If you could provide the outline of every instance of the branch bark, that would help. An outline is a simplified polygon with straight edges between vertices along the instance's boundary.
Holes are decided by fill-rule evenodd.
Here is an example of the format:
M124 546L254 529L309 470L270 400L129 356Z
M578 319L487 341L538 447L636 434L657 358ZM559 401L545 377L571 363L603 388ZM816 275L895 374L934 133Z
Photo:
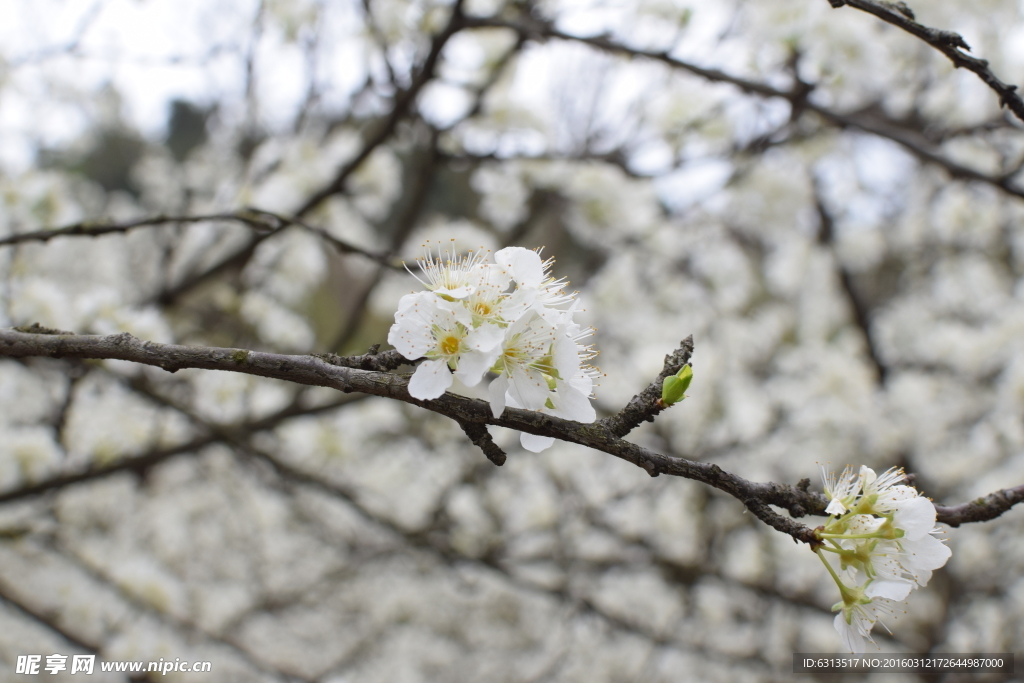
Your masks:
M116 359L159 367L171 372L186 368L239 372L309 385L330 387L346 393L357 392L410 403L454 419L493 461L503 460L503 454L486 434L486 425L491 424L587 446L625 460L655 476L666 474L701 481L738 499L762 521L804 543L814 543L813 530L780 515L769 506L784 508L795 519L809 514L822 515L827 502L825 495L809 492L807 478L797 485L752 482L712 464L663 455L622 439L614 430L631 429L630 424L654 415L645 398L657 381L639 394L616 416L594 424L583 424L532 411L507 408L500 418L494 418L487 402L447 393L434 400L424 401L413 398L408 391L408 376L358 367L379 362L382 368L397 360L392 352L349 358L285 355L226 348L171 345L142 341L126 333L106 336L60 334L59 329L36 333L0 329L0 356L105 359ZM994 518L1024 499L1024 486L1011 492L996 492L987 499L954 508L942 508L939 521L949 518L953 524ZM33 485L29 493L37 494L94 477L81 475L67 475ZM666 359L666 372L689 358L693 341L689 339ZM23 492L9 492L0 497L0 502L29 495Z
M1024 121L1024 100L1016 92L1018 86L1004 83L990 70L987 60L964 54L961 50L970 50L969 46L960 34L952 31L931 28L918 23L912 10L903 2L880 2L876 0L828 0L834 9L848 6L871 14L917 37L948 57L956 68L964 68L974 73L999 96L1000 106L1007 106L1020 120Z

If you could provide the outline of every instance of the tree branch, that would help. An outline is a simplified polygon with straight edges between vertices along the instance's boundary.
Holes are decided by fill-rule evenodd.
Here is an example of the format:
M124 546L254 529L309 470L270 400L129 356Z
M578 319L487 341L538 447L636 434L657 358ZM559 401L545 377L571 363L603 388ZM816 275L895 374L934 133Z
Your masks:
M1018 86L1004 83L989 69L988 61L964 54L961 50L971 50L962 36L955 32L927 27L916 22L914 14L904 2L882 2L875 0L828 0L833 8L849 6L871 14L917 37L948 57L956 68L964 68L974 73L998 95L1000 106L1008 106L1020 120L1024 121L1024 100L1016 92Z
M833 216L826 206L818 182L813 182L813 189L815 204L819 220L818 243L830 251L840 284L851 309L853 320L863 336L869 361L873 365L880 385L885 385L889 374L889 369L883 360L871 329L870 312L867 305L855 288L852 274L841 262L834 243L835 222Z
M332 364L314 356L294 356L225 348L170 345L141 341L126 333L110 336L39 334L0 329L0 356L115 359L156 366L172 372L185 368L230 371L273 378L307 385L331 387L346 393L357 392L402 401L444 415L456 421L491 459L501 459L476 428L491 424L587 446L632 463L654 476L665 474L691 479L710 485L738 499L763 521L803 542L812 542L812 530L778 516L768 505L784 508L794 517L825 514L826 496L808 491L809 479L797 486L752 482L712 464L663 455L619 438L609 425L628 426L637 416L652 415L644 397L655 383L636 396L616 418L588 425L532 411L507 408L500 418L494 418L488 402L447 393L429 402L412 397L408 391L408 376ZM1024 498L1024 489L1018 493L999 492L990 502L950 513L954 523L994 518ZM0 502L50 490L97 475L68 475L0 496ZM117 464L106 469L147 467L167 455L162 452L147 458L145 463ZM690 353L685 341L682 348L669 356L668 369ZM202 440L175 449L175 453L201 447ZM367 362L363 356L350 359L351 365Z
M14 234L0 238L0 247L32 241L45 242L58 237L71 236L79 236L94 237L114 233L126 233L140 227L163 225L173 223L195 223L213 221L235 221L244 223L260 231L273 231L276 226L270 225L257 215L243 211L235 213L223 213L188 216L171 216L161 215L120 223L112 223L101 221L85 221L61 227L40 229L34 231Z
M1018 503L1024 502L1024 484L1013 488L1000 490L970 502L954 506L936 506L938 514L938 521L953 527L957 527L964 523L988 521L1000 516Z
M462 421L457 422L471 441L482 450L487 459L499 467L504 464L507 456L503 450L495 444L485 425Z
M174 216L161 215L120 223L111 223L100 221L86 221L55 228L45 228L29 232L19 233L0 238L0 247L29 242L47 242L58 237L94 237L117 233L127 233L138 228L174 224L186 224L217 221L239 222L251 227L262 235L268 236L290 225L300 227L318 236L342 253L358 254L389 267L398 268L386 255L372 252L339 239L320 228L293 217L288 217L258 208L251 207L236 212L196 215Z
M126 456L113 463L87 467L80 471L62 474L18 488L0 493L0 504L32 497L80 483L105 477L120 472L142 473L164 461L179 455L198 452L204 448L220 441L220 436L213 434L195 438L180 445L150 451L142 454ZM254 433L274 428L288 418L317 414L338 408L361 397L355 397L340 400L326 405L313 408L304 408L294 405L261 419L235 426L234 429L246 433Z
M681 347L665 357L663 370L648 387L631 399L626 406L615 415L602 419L599 423L620 439L645 421L653 422L656 415L668 407L660 402L663 382L668 377L677 373L690 359L693 349L693 339L691 335L681 342Z
M96 643L87 642L58 621L58 616L49 611L31 605L23 601L20 596L16 596L13 591L4 581L0 580L0 604L6 604L15 611L32 620L37 622L62 638L70 644L90 654L99 655L100 648Z
M554 39L581 43L610 54L643 58L662 63L673 69L684 71L709 81L730 84L747 94L768 98L780 98L790 101L794 108L815 113L824 121L839 128L854 128L876 136L888 139L900 145L921 161L943 167L953 178L986 183L1012 196L1024 198L1024 191L1010 183L1013 175L992 176L950 160L910 137L907 133L884 121L878 121L858 113L842 113L814 103L807 98L809 84L799 84L791 90L780 89L767 84L732 75L721 70L707 68L670 56L669 52L638 49L617 43L604 36L590 37L576 36L559 30L548 24L534 20L528 22L488 18L469 17L464 21L468 27L497 27L509 29L538 42Z
M298 217L303 217L325 200L343 190L349 176L368 158L372 151L390 137L401 119L405 116L423 87L432 79L442 51L450 38L464 26L465 19L462 12L463 0L455 0L448 23L443 30L433 38L431 48L418 72L409 87L397 94L390 112L377 130L365 143L359 154L340 168L331 183L311 196L294 214Z

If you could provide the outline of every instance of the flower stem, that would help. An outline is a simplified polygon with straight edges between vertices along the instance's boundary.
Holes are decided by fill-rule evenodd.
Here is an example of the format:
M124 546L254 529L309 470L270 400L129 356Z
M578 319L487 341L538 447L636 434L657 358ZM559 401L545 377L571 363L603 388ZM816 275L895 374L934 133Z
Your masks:
M846 587L841 581L831 565L821 553L822 548L815 551L839 587L841 592L845 591Z
M861 539L884 538L884 535L874 532L862 534L838 534L823 532L818 532L817 536L822 539L831 539L835 538L844 539Z

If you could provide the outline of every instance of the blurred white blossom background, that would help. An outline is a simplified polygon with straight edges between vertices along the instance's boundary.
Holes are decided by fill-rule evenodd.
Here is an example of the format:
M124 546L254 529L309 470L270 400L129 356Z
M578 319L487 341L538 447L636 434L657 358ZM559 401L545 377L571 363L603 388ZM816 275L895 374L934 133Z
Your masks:
M334 240L411 263L425 240L454 240L459 249L544 248L584 304L577 320L597 328L598 417L614 413L659 373L665 354L694 335L691 397L629 437L659 452L717 464L750 480L819 484L819 465L904 466L936 504L958 505L1024 479L1024 184L1015 181L1024 159L1022 127L982 82L909 34L828 0L664 1L467 0L461 11L477 22L449 36L432 71L421 70L453 10L436 0L11 0L0 8L0 237L76 223L232 213L249 208L302 217L309 226L260 231L236 220L169 222L99 237L66 237L0 246L0 327L38 324L89 334L129 332L144 340L300 353L359 353L386 340L399 298L419 286L406 272L334 247ZM213 674L170 674L167 681L790 681L793 652L840 652L831 619L836 587L813 554L744 512L741 502L691 481L660 476L567 442L529 454L511 430L492 429L509 462L496 469L449 419L397 402L227 373L185 370L172 374L123 362L0 360L0 678L12 681L18 654L95 653L103 660L210 660ZM945 533L953 557L877 640L885 652L1012 652L1024 638L1024 519L1017 510ZM1024 4L1007 0L914 2L920 23L958 31L1003 81L1024 84ZM63 475L117 463L110 474L62 484ZM348 163L352 169L339 191L308 204ZM770 95L810 85L806 100ZM765 86L760 93L736 87L736 78Z

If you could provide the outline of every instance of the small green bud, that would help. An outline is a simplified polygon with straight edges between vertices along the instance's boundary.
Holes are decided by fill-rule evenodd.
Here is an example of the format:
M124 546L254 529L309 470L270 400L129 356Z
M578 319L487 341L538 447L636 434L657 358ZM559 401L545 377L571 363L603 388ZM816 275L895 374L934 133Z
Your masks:
M687 364L682 367L677 374L666 378L663 383L663 388L661 401L666 406L670 406L683 400L686 396L685 392L691 383L693 374L691 366Z

